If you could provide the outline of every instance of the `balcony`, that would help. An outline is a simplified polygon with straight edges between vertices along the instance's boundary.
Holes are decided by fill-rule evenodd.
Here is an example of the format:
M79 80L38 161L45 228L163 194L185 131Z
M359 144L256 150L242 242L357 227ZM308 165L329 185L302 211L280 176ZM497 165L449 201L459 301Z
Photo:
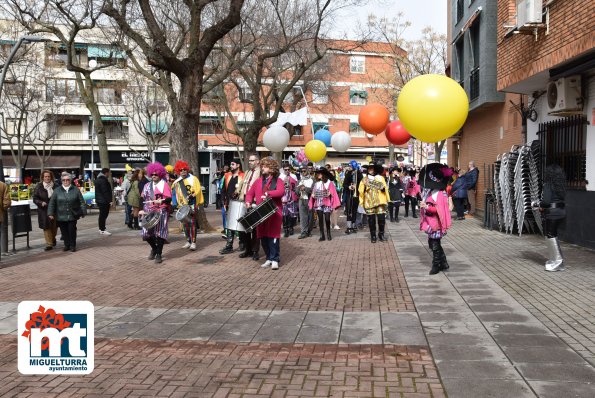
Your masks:
M479 97L480 90L479 71L479 67L476 67L478 68L473 69L470 74L470 100L473 100Z

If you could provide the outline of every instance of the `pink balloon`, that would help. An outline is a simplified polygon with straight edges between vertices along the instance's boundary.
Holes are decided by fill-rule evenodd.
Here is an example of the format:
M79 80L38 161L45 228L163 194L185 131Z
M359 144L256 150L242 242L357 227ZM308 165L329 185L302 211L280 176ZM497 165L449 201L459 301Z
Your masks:
M403 126L401 122L397 120L398 121L393 121L389 123L385 131L386 139L391 143L395 145L402 145L406 143L410 140L411 136Z

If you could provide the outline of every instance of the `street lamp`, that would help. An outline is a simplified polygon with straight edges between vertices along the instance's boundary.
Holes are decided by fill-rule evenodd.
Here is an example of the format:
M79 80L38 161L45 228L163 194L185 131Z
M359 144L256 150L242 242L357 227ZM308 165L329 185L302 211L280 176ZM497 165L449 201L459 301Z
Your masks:
M34 36L27 36L27 35L19 38L13 47L4 65L2 65L2 72L0 78L0 99L2 94L2 90L7 72L10 64L20 47L23 43L28 44L34 42L41 42L48 41L48 39ZM5 220L2 224L1 231L0 250L4 252L8 252L8 224L7 213L4 209L0 211L4 211L3 218ZM2 152L1 134L0 136L0 181L4 183L5 182Z

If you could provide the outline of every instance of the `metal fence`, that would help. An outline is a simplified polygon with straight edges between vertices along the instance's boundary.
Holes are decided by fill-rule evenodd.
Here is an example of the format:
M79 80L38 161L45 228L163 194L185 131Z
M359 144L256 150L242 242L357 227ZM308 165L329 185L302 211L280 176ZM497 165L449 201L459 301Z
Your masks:
M559 164L566 173L567 189L580 190L586 190L586 130L587 120L584 115L576 115L540 124L539 127L538 135L541 146L541 173L548 164Z

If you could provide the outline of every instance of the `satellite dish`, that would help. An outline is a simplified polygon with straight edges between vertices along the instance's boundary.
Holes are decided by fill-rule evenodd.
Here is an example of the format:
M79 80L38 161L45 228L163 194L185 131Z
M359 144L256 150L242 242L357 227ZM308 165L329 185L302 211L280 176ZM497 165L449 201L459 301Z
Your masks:
M557 87L556 82L551 82L548 84L547 91L547 99L548 107L553 110L556 106L558 99L558 91Z

